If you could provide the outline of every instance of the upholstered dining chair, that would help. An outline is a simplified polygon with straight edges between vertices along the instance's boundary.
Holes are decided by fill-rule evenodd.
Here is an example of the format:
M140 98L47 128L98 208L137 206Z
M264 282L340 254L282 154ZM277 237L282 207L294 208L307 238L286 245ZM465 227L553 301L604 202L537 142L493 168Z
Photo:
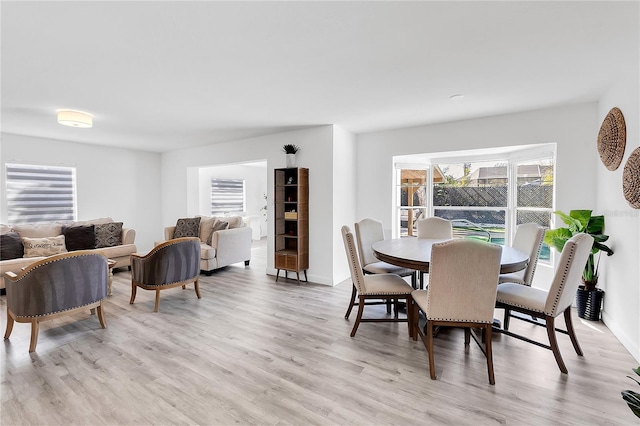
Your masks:
M525 223L517 226L515 236L512 245L512 247L529 255L529 263L525 269L514 273L500 274L499 279L500 283L506 282L519 283L527 286L531 285L538 261L545 233L545 228L535 223Z
M130 304L133 304L136 297L136 291L138 287L147 290L154 290L156 293L154 313L159 311L160 291L180 286L185 289L187 284L194 283L197 299L201 298L198 281L200 272L200 239L196 237L183 237L166 241L158 245L145 256L131 254L131 269L132 291Z
M370 218L365 218L360 221L355 223L355 234L360 262L364 273L367 274L386 274L390 273L398 275L402 277L411 276L413 285L415 286L416 280L416 271L409 269L400 267L378 260L373 252L372 245L376 242L381 241L385 239L382 221ZM355 304L357 291L354 284L352 288L352 292L349 306L345 315L347 320ZM390 313L391 303L387 303L387 312Z
M419 334L429 355L429 367L431 379L436 379L434 356L434 328L439 326L462 327L465 332L465 346L469 345L471 335L486 357L489 380L490 384L495 384L491 342L494 307L500 267L502 247L492 244L470 239L459 239L435 244L432 248L430 266L430 282L427 290L416 290L411 294L416 307L412 309L412 336L415 341ZM419 311L423 312L426 319L424 331L419 328ZM481 328L483 332L482 340L485 346L480 342L472 329Z
M449 220L438 217L428 217L417 221L417 238L432 239L453 239L453 234L452 224ZM424 272L420 270L419 279L419 285L420 289L424 289Z
M384 274L382 273L370 275L365 275L359 261L353 234L348 226L343 226L341 229L345 250L350 270L353 285L356 290L358 298L358 310L357 317L351 332L351 337L354 337L361 322L407 322L409 335L411 336L412 328L409 319L412 317L411 312L412 307L411 300L411 294L413 287L406 282L398 275L390 273ZM363 318L364 307L367 305L383 304L387 301L394 301L395 305L395 314L393 318ZM402 299L406 300L407 310L407 314L406 318L399 318L398 313L398 300ZM384 301L374 301L370 299L381 299Z
M47 257L30 265L19 273L6 272L7 324L4 338L9 339L15 322L31 323L31 335L29 352L34 352L38 341L39 324L44 321L79 312L97 308L97 316L102 328L106 328L102 301L107 296L108 276L108 265L106 256L94 250L80 250Z
M576 352L579 356L583 355L573 328L571 314L571 305L576 293L586 263L593 244L593 237L585 233L580 233L575 235L567 241L561 253L560 258L551 286L548 291L516 283L501 283L498 287L496 299L496 307L503 308L505 312L502 333L545 348L551 350L562 373L568 372L563 360L558 346L555 332L558 331L569 336ZM521 335L509 331L509 320L511 311L519 312L543 320L544 324L521 317L512 317L546 327L549 341L549 345L538 342ZM566 330L556 329L555 320L560 314L564 314Z

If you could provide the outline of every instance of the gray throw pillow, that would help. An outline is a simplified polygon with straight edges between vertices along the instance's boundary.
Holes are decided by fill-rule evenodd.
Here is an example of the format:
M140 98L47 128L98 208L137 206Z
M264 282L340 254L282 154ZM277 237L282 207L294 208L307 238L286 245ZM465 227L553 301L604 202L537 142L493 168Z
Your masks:
M173 238L192 237L199 237L200 222L201 218L199 216L194 218L182 218L177 220L176 227L174 233Z
M207 245L211 245L212 243L212 239L213 233L217 231L222 230L228 229L229 225L229 223L225 221L216 220L216 221L213 226L212 231L209 235L209 236L207 240Z
M10 232L0 235L0 260L8 260L12 259L21 258L24 256L24 247L20 235L16 232Z
M113 222L105 224L98 224L94 225L95 235L95 248L111 247L115 246L122 245L122 230L123 222Z

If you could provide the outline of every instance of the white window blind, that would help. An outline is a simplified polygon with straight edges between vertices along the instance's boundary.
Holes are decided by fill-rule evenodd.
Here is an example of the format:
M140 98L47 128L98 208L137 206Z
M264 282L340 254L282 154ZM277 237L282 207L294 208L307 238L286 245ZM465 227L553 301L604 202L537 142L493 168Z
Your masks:
M243 212L245 209L245 181L242 179L227 179L211 178L211 213L215 214L233 212Z
M7 204L8 222L12 224L21 223L31 223L76 220L76 185L75 168L67 167L44 166L23 164L10 164L6 163Z

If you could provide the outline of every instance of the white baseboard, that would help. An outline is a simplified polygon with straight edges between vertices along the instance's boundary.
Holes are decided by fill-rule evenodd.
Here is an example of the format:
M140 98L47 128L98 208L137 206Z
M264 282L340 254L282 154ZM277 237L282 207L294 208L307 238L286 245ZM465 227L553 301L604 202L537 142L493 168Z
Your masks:
M635 341L627 336L618 325L607 313L603 311L601 317L603 322L607 327L629 352L635 359L640 364L640 348L637 341Z

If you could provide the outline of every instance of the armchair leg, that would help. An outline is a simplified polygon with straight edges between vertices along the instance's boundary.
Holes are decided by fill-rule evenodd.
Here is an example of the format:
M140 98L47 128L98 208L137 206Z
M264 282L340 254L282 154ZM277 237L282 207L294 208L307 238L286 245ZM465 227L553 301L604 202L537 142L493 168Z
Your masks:
M102 301L99 306L97 308L97 315L102 328L106 328L106 324L104 316L104 311Z
M154 312L158 312L159 308L160 293L160 289L156 289L155 305Z
M31 322L31 334L29 351L30 353L35 351L38 339L39 327L39 323L37 319L33 319Z
M546 320L546 327L551 349L553 353L559 368L561 372L567 374L568 372L561 355L560 350L558 346L556 337L555 333L554 318L547 315Z
M564 312L564 317L567 330L574 348L576 352L579 356L583 356L583 353L577 339L572 323L571 311L571 307L568 307Z
M130 300L130 304L133 304L136 297L137 287L135 283L132 283L132 291Z
M9 309L7 309L7 324L4 339L9 339L9 337L12 332L13 327L14 323L14 320L9 311Z
M201 298L199 286L199 280L197 277L194 282L195 291L198 299L200 299Z

